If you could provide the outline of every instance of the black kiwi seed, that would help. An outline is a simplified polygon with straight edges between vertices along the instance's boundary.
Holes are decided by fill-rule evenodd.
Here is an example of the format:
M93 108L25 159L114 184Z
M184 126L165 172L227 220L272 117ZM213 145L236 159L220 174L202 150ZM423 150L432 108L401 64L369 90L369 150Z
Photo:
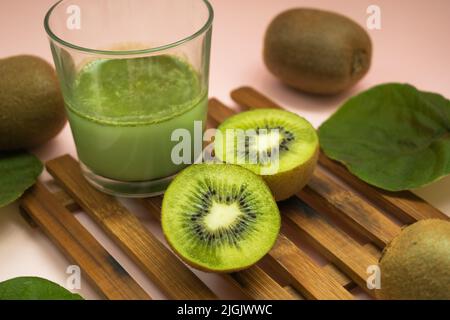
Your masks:
M263 134L263 130L265 130L264 134L273 130L278 130L283 137L279 144L279 150L284 152L285 151L289 151L289 145L296 139L293 133L287 130L280 125L275 125L275 126L267 124L262 127L256 127L256 132L258 135ZM237 156L247 159L250 154L249 146L250 148L250 138L246 135L244 144L245 146L245 152ZM267 150L267 157L271 157L272 153L271 150ZM258 159L259 162L266 162L268 159Z
M191 230L192 234L208 246L214 246L224 242L234 246L238 246L238 240L241 239L246 232L251 229L251 225L255 223L256 214L251 208L252 198L248 193L245 185L238 186L214 185L208 180L199 183L199 187L194 189L193 194L189 196L192 204L186 210L190 212L189 216L189 223L186 224L186 227ZM237 203L243 215L239 217L235 223L227 229L223 228L217 230L213 232L207 229L204 224L203 219L209 212L213 202L227 204ZM202 188L207 191L200 191Z

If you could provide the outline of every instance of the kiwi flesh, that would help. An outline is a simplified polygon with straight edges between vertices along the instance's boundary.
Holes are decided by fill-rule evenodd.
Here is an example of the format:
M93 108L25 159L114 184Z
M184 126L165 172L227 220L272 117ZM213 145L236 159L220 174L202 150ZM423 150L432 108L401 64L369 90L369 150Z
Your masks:
M253 265L269 252L276 240L279 232L281 220L279 211L269 189L261 178L250 171L239 166L224 164L200 164L190 166L179 174L169 186L164 196L162 207L162 228L167 241L177 254L188 264L198 269L211 272L226 273L245 269Z
M298 192L307 184L313 173L318 159L319 143L316 131L308 121L294 113L278 109L259 109L250 111L239 113L225 120L218 128L223 138L215 140L215 156L222 161L230 163L236 163L263 177L273 193L276 201L281 201L291 197ZM277 161L276 171L264 170L273 163L269 161L263 162L264 158L258 158L256 163L249 160L248 156L251 148L256 148L258 153L268 148L265 152L269 154L274 146L279 150L277 159L272 158ZM253 146L246 143L244 153L238 150L237 136L231 136L226 133L235 130L255 130L258 139L252 141ZM271 136L273 132L277 133L275 140ZM230 144L230 138L236 140Z
M33 56L23 55L0 59L0 150L11 150L29 148L43 144L58 134L62 129L66 122L64 103L55 71L51 65L41 58Z
M286 84L307 93L327 95L339 93L351 87L361 79L368 71L371 65L372 45L369 35L362 27L352 20L342 15L332 12L307 8L299 8L286 11L277 16L271 23L266 32L264 46L264 60L268 70Z
M429 219L420 221L404 229L385 249L379 263L381 274L381 288L377 293L378 298L394 300L415 300L442 299L446 300L450 299L450 222L437 219Z

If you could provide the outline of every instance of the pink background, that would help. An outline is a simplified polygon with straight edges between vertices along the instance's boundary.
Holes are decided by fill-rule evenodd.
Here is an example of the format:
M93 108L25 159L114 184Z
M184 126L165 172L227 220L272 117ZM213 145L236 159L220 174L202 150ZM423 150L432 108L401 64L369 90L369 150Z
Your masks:
M326 119L336 108L350 96L373 85L384 82L408 82L421 89L434 91L450 97L450 42L448 36L450 29L450 1L446 0L370 0L312 0L308 1L292 0L212 0L216 15L214 26L211 73L211 94L232 105L228 91L242 85L251 85L262 91L290 109L306 117L316 126ZM374 55L372 67L368 75L353 89L339 96L322 98L314 97L299 93L282 85L267 72L261 60L262 40L265 29L272 18L284 9L302 6L328 9L347 15L365 27L367 17L366 8L373 3L381 7L382 30L368 30L374 45ZM43 276L64 285L68 263L50 241L38 230L30 230L19 217L17 203L0 210L0 281L17 276L30 275ZM55 0L1 0L0 5L0 58L18 54L35 54L52 61L47 39L43 27L43 17ZM138 281L154 298L164 298L163 294L149 282L146 278L84 214L77 215L82 222ZM445 212L450 215L450 177L415 192ZM67 127L58 137L48 144L34 151L44 160L66 153L76 155L69 128ZM215 290L219 291L222 298L241 298L238 294L217 276L198 272L199 276ZM162 237L157 223L141 208L127 201L125 202L158 237ZM83 281L80 293L87 298L99 298L88 284Z

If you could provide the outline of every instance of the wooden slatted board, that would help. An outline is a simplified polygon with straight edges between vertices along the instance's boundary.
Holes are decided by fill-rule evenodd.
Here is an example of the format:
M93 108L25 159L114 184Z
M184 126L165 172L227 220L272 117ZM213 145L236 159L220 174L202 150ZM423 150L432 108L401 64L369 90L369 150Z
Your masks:
M375 292L366 288L367 267L376 264L383 248L401 231L401 226L413 223L421 219L432 218L449 219L446 215L410 192L391 193L375 188L352 176L344 167L321 154L318 166L309 184L293 198L279 204L284 224L329 263L321 266L286 234L281 233L274 247L262 263L237 273L220 275L250 299L353 299L352 288L358 286L374 297ZM107 299L152 299L122 267L73 216L74 211L82 208L170 299L216 299L217 295L209 288L172 252L141 224L138 218L115 198L97 191L83 178L78 162L68 155L47 162L46 168L62 190L52 193L47 186L40 182L28 191L22 199L21 205L25 216L39 226L70 260L79 265L93 286ZM282 108L277 104L252 88L244 87L233 91L231 96L244 110L250 108ZM235 112L216 99L210 99L208 125L213 128ZM140 201L156 220L160 217L162 196Z

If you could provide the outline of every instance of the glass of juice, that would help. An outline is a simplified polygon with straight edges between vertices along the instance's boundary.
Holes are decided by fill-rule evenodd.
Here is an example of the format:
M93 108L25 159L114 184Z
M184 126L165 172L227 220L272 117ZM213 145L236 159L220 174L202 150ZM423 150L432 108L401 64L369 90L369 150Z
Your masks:
M189 152L190 161L173 161L173 149L180 142L173 133L180 129L189 133L193 145L200 124L200 135L206 122L211 36L213 16L212 6L205 0L62 0L54 5L46 15L45 25L65 102L68 117L82 171L86 179L97 188L109 194L128 197L145 197L161 194L177 173L201 155Z

